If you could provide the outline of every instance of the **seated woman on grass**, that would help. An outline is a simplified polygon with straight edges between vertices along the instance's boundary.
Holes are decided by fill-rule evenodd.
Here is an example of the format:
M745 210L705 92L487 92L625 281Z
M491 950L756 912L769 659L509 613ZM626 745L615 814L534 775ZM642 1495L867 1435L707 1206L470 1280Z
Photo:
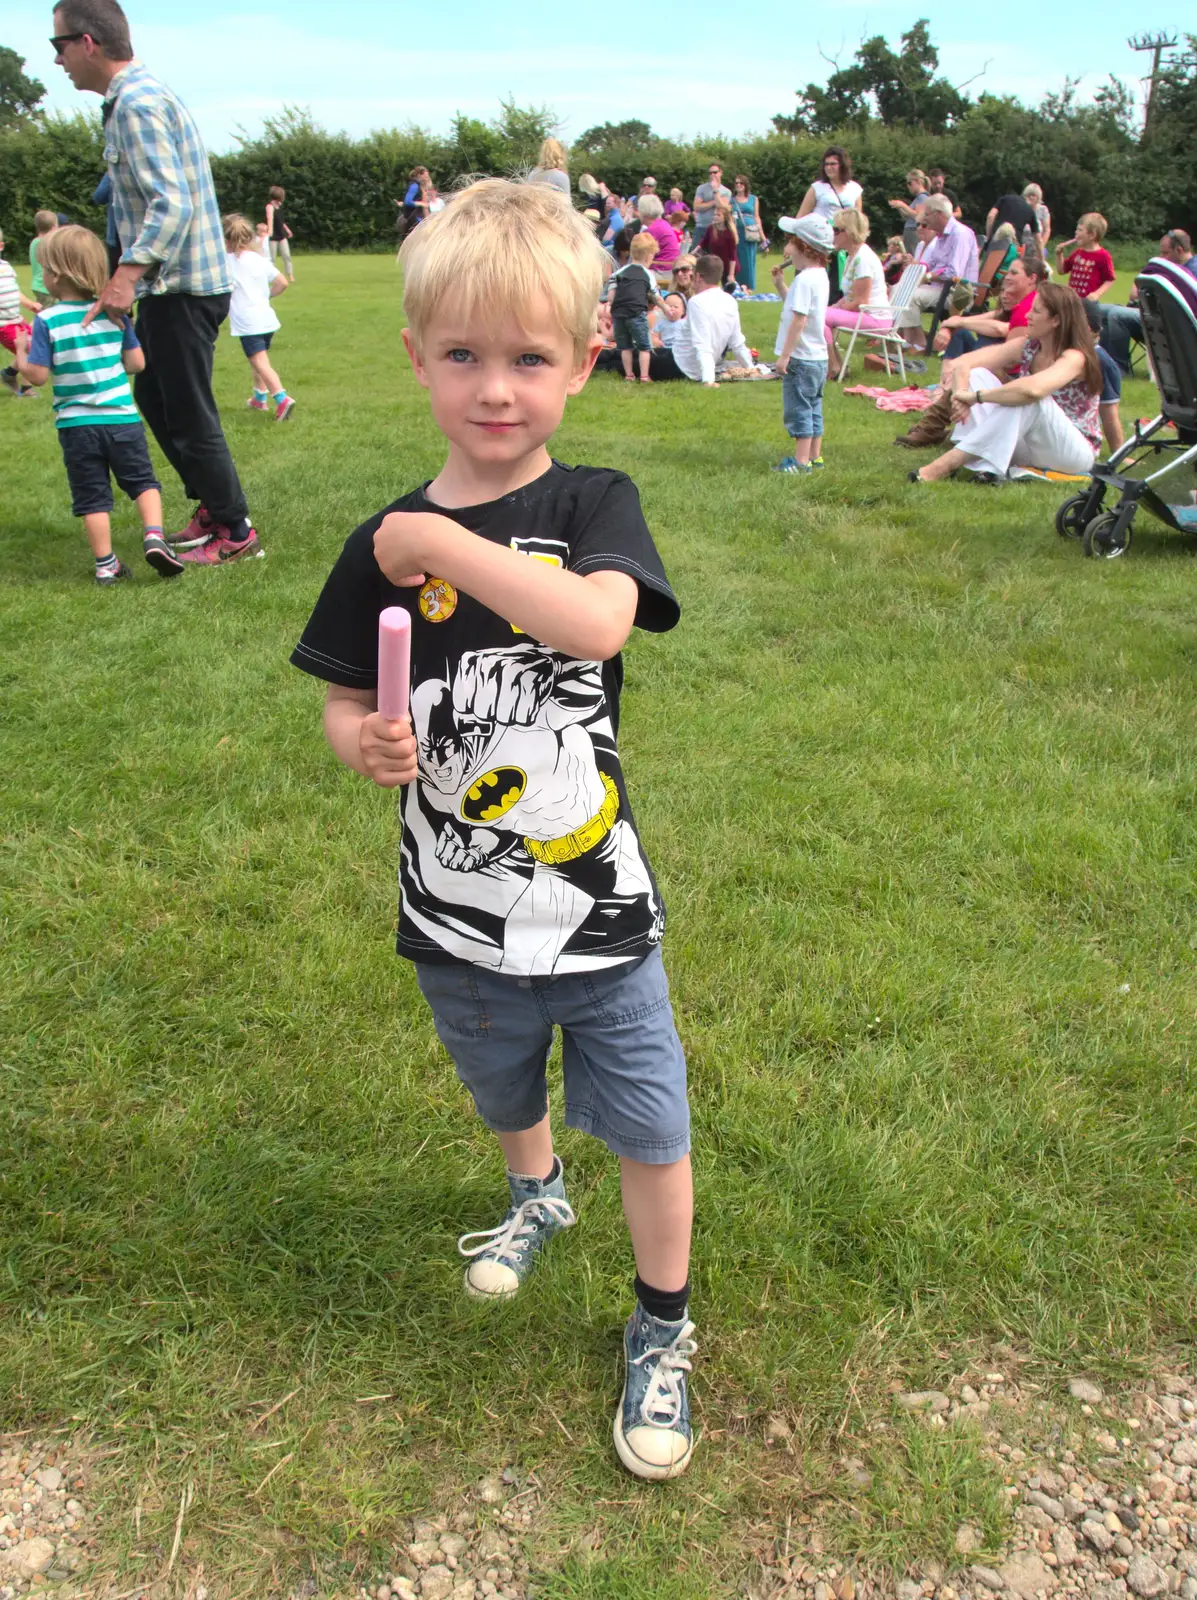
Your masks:
M887 310L889 297L882 263L868 244L869 219L856 208L845 208L834 213L832 220L834 246L847 252L841 276L842 296L825 314L824 322L829 364L829 379L838 378L841 363L835 340L839 329L887 330L892 327L892 314Z
M957 361L951 375L954 448L909 477L911 481L925 483L947 478L964 468L974 473L977 482L995 483L1004 480L1013 466L1075 474L1089 474L1101 442L1099 410L1102 382L1095 341L1079 298L1067 285L1044 285L1038 290L1025 327L1005 343L967 354Z

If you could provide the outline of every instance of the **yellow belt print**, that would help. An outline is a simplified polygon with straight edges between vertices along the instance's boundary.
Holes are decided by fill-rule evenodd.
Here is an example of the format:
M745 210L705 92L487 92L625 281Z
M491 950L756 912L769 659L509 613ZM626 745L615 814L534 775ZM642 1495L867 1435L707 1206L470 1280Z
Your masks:
M618 792L614 782L608 775L600 773L605 792L605 798L598 812L588 821L572 832L556 840L540 841L525 838L524 843L527 852L534 860L547 865L559 865L579 858L594 848L610 831L615 821L619 806Z

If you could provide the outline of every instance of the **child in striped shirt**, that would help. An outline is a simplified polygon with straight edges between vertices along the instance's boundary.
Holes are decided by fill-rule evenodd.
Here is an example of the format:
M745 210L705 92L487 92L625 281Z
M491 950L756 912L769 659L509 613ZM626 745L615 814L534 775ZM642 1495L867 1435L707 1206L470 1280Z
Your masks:
M72 497L72 514L81 517L95 561L95 582L108 587L132 574L113 552L110 525L113 497L109 473L136 504L143 524L143 552L148 563L165 578L179 575L184 565L167 546L163 534L160 486L151 464L143 425L135 407L127 375L143 370L146 360L127 316L116 324L105 315L93 316L90 310L109 278L104 242L84 227L67 225L45 238L39 255L47 287L59 303L36 316L30 338L23 334L18 337L16 368L23 379L37 387L52 379L53 407Z

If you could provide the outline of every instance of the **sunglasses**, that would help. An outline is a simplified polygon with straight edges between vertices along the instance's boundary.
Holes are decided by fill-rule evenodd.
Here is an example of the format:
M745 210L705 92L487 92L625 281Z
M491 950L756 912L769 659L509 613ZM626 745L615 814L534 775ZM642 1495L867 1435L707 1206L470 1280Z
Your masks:
M77 42L88 36L85 32L79 32L50 37L49 42L55 54L61 54L64 46L71 42Z

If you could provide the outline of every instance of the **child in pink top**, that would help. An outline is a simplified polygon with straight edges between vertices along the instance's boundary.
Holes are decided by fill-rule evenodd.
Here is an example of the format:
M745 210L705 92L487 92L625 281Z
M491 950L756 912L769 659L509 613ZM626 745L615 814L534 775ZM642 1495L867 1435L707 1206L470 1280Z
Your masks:
M1057 271L1068 275L1069 285L1080 298L1097 300L1115 278L1114 263L1109 252L1100 246L1109 226L1101 214L1095 212L1082 215L1078 222L1074 239L1056 246Z

